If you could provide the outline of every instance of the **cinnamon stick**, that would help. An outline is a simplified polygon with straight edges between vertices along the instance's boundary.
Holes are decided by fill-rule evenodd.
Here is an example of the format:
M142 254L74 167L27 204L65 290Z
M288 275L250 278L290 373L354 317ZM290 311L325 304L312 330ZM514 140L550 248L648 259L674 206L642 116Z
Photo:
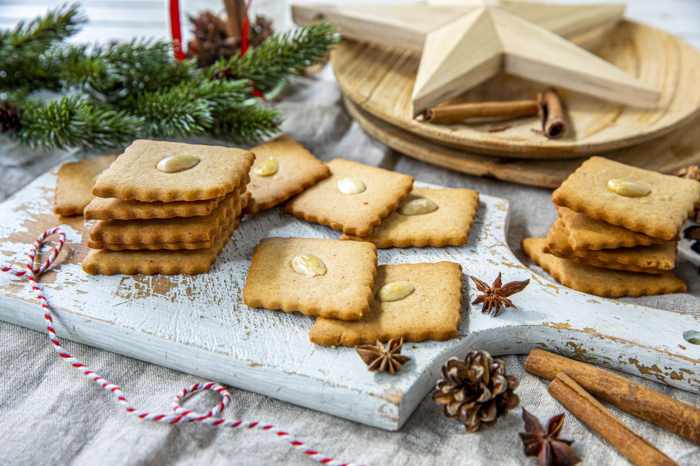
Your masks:
M534 349L529 354L524 367L530 373L551 380L560 372L569 376L597 398L608 402L628 413L650 422L696 443L700 444L700 409L642 385L633 382L624 377L607 370L588 364L580 362L539 349Z
M514 118L537 115L540 110L540 106L536 100L519 100L517 101L489 102L468 103L449 105L443 105L431 108L426 111L424 117L426 121L437 124L453 124L462 122L468 119L501 117Z
M549 89L542 93L538 94L538 102L540 118L541 118L542 132L548 139L555 139L559 138L565 134L567 130L567 125L564 106L559 94L553 89Z
M605 407L586 391L570 377L564 373L559 373L549 386L548 392L583 423L609 443L632 463L638 466L671 466L676 464L673 460L664 454L644 439L636 434L614 416L612 412Z
M244 17L247 16L247 8L245 0L223 0L227 15L227 23L229 36L239 39L242 37L242 28Z

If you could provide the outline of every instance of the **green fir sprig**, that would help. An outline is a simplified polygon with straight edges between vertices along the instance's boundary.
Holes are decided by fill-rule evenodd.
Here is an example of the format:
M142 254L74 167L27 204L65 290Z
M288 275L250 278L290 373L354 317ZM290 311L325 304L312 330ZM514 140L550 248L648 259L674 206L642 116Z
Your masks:
M58 84L52 69L45 68L39 60L43 53L75 34L86 21L85 17L81 15L78 6L74 4L69 6L63 6L49 11L46 15L27 22L21 20L13 30L0 31L0 89L7 90L19 87L30 88L44 88L55 89Z
M254 89L268 91L292 73L297 73L325 57L339 38L328 24L303 27L289 33L274 35L243 56L221 61L210 68L200 69L193 60L177 61L172 58L172 45L167 42L142 39L102 46L65 44L64 40L76 32L85 21L76 4L51 11L45 16L0 34L0 132L35 149L102 148L123 146L136 138L183 138L195 136L210 136L239 143L254 142L278 132L281 121L279 113L251 95ZM47 101L34 96L40 89L66 95Z
M31 101L24 102L20 114L21 128L16 134L16 138L23 144L36 149L65 149L73 147L89 148L102 148L126 145L138 136L138 129L143 123L140 118L105 107L100 107L91 102L75 97L65 97L46 103Z
M260 46L243 56L235 55L228 59L221 59L206 70L211 78L238 79L247 79L253 82L258 90L267 92L274 88L280 81L290 74L298 74L308 67L324 58L328 53L331 47L339 41L339 37L331 25L324 23L301 28L282 34L275 34L263 42Z

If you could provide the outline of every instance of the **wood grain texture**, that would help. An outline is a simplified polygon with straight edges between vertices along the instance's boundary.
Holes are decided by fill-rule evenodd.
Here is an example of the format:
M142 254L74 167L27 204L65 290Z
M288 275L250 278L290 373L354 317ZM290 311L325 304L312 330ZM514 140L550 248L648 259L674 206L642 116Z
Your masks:
M336 78L344 94L364 110L378 118L409 132L444 145L491 155L530 159L559 159L580 157L584 154L610 152L662 136L687 123L700 112L700 89L695 82L700 66L700 53L690 45L663 31L631 21L623 21L605 37L604 47L597 49L597 54L647 85L662 92L656 110L642 110L614 104L570 91L563 91L571 123L571 130L567 137L559 140L548 140L532 131L540 126L537 118L526 118L510 122L511 128L497 133L489 132L494 122L479 122L467 125L435 125L412 119L412 94L420 57L414 52L349 41L342 42L331 55ZM450 102L467 102L530 99L545 88L540 84L508 75L499 75L497 79L490 79Z
M416 116L448 99L458 96L502 71L562 88L570 89L610 101L642 108L655 108L659 97L658 91L568 40L573 34L584 34L593 38L604 33L608 26L620 20L624 12L624 4L598 5L551 5L544 3L489 0L477 2L450 2L449 6L419 3L392 5L355 4L333 7L326 5L294 6L296 22L306 24L322 19L333 24L344 37L381 46L421 51L421 60L412 94L412 115Z
M397 151L428 163L472 175L493 177L497 179L521 184L554 189L588 157L582 158L559 160L527 160L515 158L495 158L467 150L454 148L438 144L389 124L362 110L346 98L345 103L350 114L369 135ZM697 117L689 123L640 147L635 146L608 153L606 157L631 165L666 173L672 173L685 166L700 163L700 121Z
M591 297L560 286L520 263L509 250L505 238L509 208L506 200L482 195L480 210L466 247L379 251L379 264L447 261L460 262L466 275L471 274L490 281L502 270L506 281L529 278L532 282L515 300L518 307L494 319L465 305L476 297L465 276L463 319L457 339L411 345L405 353L413 359L396 377L371 374L352 349L321 348L307 341L312 319L302 316L252 310L241 304L241 292L253 248L261 238L272 236L337 237L328 228L297 221L275 208L241 224L209 273L197 276L87 276L78 265L85 252L82 221L73 220L63 225L68 235L67 250L58 269L43 277L46 295L57 311L56 328L62 337L204 377L381 428L392 430L400 428L423 397L431 390L440 365L447 358L477 347L499 354L522 354L536 345L615 368L687 390L700 392L700 346L685 343L682 332L697 327L697 320L691 316ZM48 227L60 223L50 212L56 174L48 172L0 206L0 254L6 261L21 260L30 242ZM5 275L0 276L0 319L41 331L44 324L30 290Z

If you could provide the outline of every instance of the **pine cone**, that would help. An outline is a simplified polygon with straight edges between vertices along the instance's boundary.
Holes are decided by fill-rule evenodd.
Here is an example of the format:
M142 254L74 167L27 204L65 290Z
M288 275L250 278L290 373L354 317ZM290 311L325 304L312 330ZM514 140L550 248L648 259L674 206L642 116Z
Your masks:
M519 397L512 392L519 384L515 377L507 375L504 360L494 359L487 351L470 351L463 360L456 358L450 358L442 367L443 378L438 381L433 396L433 400L444 407L444 413L447 417L457 419L464 424L467 432L474 432L478 431L482 423L493 423L502 415L519 404Z
M225 20L210 11L204 11L195 17L190 17L189 19L192 25L192 33L194 37L188 44L188 56L191 58L196 58L198 66L203 67L209 66L216 62L219 58L228 58L235 54L239 53L240 45L240 38L229 36Z
M272 21L267 18L263 16L256 16L254 23L251 26L251 46L255 48L259 46L263 42L274 33L272 25Z
M3 133L13 131L20 129L21 123L18 109L14 103L4 101L6 102L0 102L0 132Z

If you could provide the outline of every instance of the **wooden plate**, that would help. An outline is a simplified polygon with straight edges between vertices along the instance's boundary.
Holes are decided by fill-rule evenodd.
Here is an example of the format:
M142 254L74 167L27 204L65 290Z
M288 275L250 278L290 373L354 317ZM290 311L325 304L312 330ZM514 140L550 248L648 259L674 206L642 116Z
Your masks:
M345 103L350 114L368 134L397 151L422 161L472 175L493 177L498 179L517 183L554 189L586 158L559 160L526 160L514 158L496 158L441 145L391 125L364 111L346 98ZM700 116L687 124L647 144L619 150L605 155L623 163L666 173L671 173L685 166L700 163Z
M412 119L410 110L411 94L418 65L418 57L410 52L348 41L342 42L332 54L332 61L337 80L344 94L365 111L393 125L420 136L450 146L491 155L533 159L559 159L580 157L584 154L608 152L640 143L668 133L687 122L700 111L700 87L696 81L700 71L700 53L687 43L658 29L625 20L619 26L606 34L595 53L662 91L658 109L651 111L622 106L572 92L562 91L568 107L572 130L565 140L550 141L531 131L539 127L536 117L516 120L508 130L496 133L488 131L495 125L492 121L469 125L434 125ZM460 97L459 101L506 100L533 98L543 85L502 74L498 79L491 79Z

